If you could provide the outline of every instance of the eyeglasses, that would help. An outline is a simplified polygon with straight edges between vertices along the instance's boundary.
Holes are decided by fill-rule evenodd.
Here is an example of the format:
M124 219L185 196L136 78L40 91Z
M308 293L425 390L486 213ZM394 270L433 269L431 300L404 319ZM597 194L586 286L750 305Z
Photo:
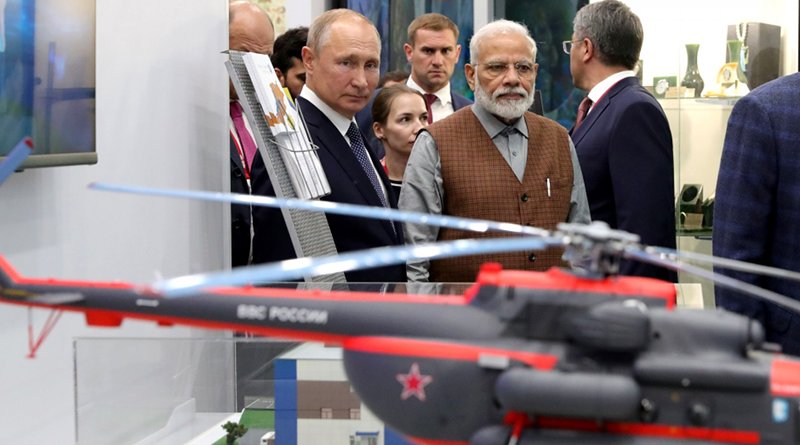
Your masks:
M531 79L535 72L533 63L526 61L520 61L512 64L499 62L491 62L477 65L483 65L487 74L491 77L497 77L505 75L508 71L509 67L513 67L518 75L522 78Z
M583 39L579 39L581 40L566 40L562 42L562 48L564 52L565 53L569 55L574 44L579 43L583 41Z

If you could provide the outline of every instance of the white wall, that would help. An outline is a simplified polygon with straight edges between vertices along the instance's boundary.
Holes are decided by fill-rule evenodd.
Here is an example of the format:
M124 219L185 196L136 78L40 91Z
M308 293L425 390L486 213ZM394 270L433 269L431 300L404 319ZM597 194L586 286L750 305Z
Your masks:
M227 48L227 0L97 0L97 137L98 165L31 170L13 175L0 189L0 252L25 276L97 280L119 280L144 283L152 281L159 271L164 277L221 268L226 263L225 212L221 205L195 203L108 194L85 189L90 180L163 187L223 190L228 163L227 116L227 76L220 51ZM0 304L0 443L41 444L74 442L74 417L72 339L77 336L188 336L209 334L185 329L162 329L143 323L125 323L122 329L108 330L84 327L83 319L76 314L65 314L34 360L27 359L27 310ZM48 312L35 309L33 318L38 331Z
M707 91L713 89L719 69L725 62L725 56L728 25L744 22L761 22L781 26L782 35L781 74L797 72L798 34L798 0L764 0L757 2L738 0L719 1L671 0L668 7L646 0L624 0L641 19L646 33L641 58L644 62L643 84L652 85L653 76L675 75L682 80L686 67L685 43L699 43L698 65ZM698 102L691 100L663 100L662 104L669 118L676 150L676 189L687 183L703 183L706 198L714 192L726 126L734 101Z
M744 0L710 1L684 0L670 0L668 5L647 0L624 0L641 19L645 32L645 40L641 58L644 62L644 84L651 85L653 76L676 75L682 79L685 70L686 62L685 43L699 43L698 66L707 88L715 79L720 67L724 64L728 25L743 22L760 22L781 26L783 51L781 73L787 74L797 71L798 26L798 2L794 0L761 0L757 2Z
M286 15L286 29L302 26L309 26L314 19L326 10L330 8L330 0L287 0Z

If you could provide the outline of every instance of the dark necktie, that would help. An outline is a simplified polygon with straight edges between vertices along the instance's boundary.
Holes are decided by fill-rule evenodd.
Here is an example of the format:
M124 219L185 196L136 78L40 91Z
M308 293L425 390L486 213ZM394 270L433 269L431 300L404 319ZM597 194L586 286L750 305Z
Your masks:
M368 155L359 130L355 123L351 122L346 134L350 141L351 148L356 158L360 164L364 172L369 179L373 189L379 198L384 207L388 207L387 201L379 182L377 175Z
M423 95L426 103L426 107L428 115L427 119L427 123L430 124L433 122L432 104L436 101L437 97L437 96L433 94L426 93Z
M257 151L257 147L244 122L241 105L237 102L230 102L230 114L236 130L239 137L240 143L246 159L246 164L245 169L249 172L254 156Z
M576 118L574 129L577 129L582 122L585 118L588 112L592 105L592 101L589 97L585 97L579 105Z

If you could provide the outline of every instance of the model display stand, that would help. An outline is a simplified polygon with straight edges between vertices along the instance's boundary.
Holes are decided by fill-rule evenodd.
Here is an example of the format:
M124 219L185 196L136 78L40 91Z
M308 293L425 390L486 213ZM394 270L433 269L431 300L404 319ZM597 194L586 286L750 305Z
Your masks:
M242 107L251 129L277 197L282 198L298 198L287 169L280 154L280 148L275 144L273 135L266 121L254 87L243 60L244 52L230 51L226 66ZM337 251L326 217L323 213L281 208L281 210L297 257L318 257L336 255ZM345 283L344 274L340 272L307 279L307 281Z

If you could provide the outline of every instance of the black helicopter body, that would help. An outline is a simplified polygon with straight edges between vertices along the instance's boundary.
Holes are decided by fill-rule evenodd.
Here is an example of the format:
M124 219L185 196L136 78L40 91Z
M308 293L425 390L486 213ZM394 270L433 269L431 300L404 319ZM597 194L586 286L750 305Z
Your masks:
M261 335L341 344L347 376L363 401L378 417L417 443L434 445L515 443L522 444L800 444L800 360L762 351L763 333L759 323L727 312L674 309L675 289L671 283L633 277L585 278L557 269L543 273L500 270L497 266L485 266L476 283L461 296L436 296L251 287L207 289L182 298L165 298L152 288L116 283L73 282L22 278L0 257L0 300L9 303L84 312L90 326L117 326L126 318L152 320L165 325L177 324L251 332Z

